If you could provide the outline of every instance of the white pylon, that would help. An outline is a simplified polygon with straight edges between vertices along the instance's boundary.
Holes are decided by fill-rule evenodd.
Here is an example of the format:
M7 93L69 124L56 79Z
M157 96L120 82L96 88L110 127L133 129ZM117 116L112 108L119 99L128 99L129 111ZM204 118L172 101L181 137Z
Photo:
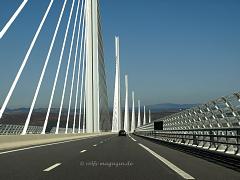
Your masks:
M85 27L86 35L86 68L85 83L86 105L86 132L89 133L95 132L99 132L99 117L100 119L99 110L99 79L98 58L99 60L98 51L99 50L98 45L99 41L98 36L99 38L98 29L99 31L98 22L98 0L87 0L85 4L86 6L86 17L85 15L86 23Z
M147 124L146 123L146 109L144 105L144 112L143 125Z
M121 107L120 90L120 67L119 50L119 37L115 37L115 49L116 67L115 83L114 98L113 112L112 125L112 132L118 132L121 128Z
M128 134L129 130L129 113L128 98L128 77L129 76L125 75L125 86L126 90L125 103L125 109L124 124L124 129Z
M135 128L136 125L134 124L136 123L135 120L135 105L134 94L134 90L132 93L132 113L131 126L131 132L134 132Z
M151 123L151 110L149 110L149 123Z
M138 100L138 120L137 127L141 126L141 115L140 112L141 114L140 110L141 112L140 107L140 100Z

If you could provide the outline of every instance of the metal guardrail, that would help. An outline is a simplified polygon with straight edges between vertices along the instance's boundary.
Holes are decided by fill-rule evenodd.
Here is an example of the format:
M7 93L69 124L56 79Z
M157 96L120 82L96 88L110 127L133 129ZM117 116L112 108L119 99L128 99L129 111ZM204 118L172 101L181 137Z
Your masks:
M165 141L172 143L180 144L194 147L201 148L208 150L221 152L223 153L235 155L240 156L240 128L217 128L215 129L207 129L185 130L174 130L152 131L136 131L135 134L141 136L150 137L158 140Z
M16 125L4 124L0 124L0 135L18 135L22 133L24 126L22 125ZM42 130L42 127L40 126L29 126L27 132L27 134L40 134Z
M58 133L60 134L64 134L65 132L65 128L59 128ZM56 127L53 127L50 132L51 134L55 134L56 130ZM72 133L73 132L73 128L68 128L68 133ZM78 128L75 128L75 133L79 132L78 131ZM81 131L82 133L82 128Z
M154 131L154 122L149 123L136 128L135 134L150 137L164 141L205 149L240 156L240 92L231 95L219 98L215 100L209 101L208 103L189 109L180 112L157 120L156 121L163 121L163 131Z
M188 129L211 128L219 128L224 127L222 128L233 127L240 127L240 92L237 92L225 97L221 97L215 100L212 100L206 103L190 109L182 111L178 113L159 119L164 122L164 130L173 130Z

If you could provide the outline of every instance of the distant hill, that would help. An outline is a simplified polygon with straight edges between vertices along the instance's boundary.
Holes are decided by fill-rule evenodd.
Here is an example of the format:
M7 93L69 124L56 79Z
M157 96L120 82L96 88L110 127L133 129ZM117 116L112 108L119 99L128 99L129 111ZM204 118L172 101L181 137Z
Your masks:
M23 113L28 113L30 109L31 108L27 108L21 107L23 108L18 108L12 109L6 108L5 113L13 114L14 112L14 114ZM33 110L33 112L44 113L48 112L47 111L47 108L37 108ZM59 112L59 108L51 108L51 113L57 113ZM63 108L62 111L64 113L66 113L68 110L69 109ZM70 110L73 111L73 109Z
M8 113L24 113L29 112L30 108L20 108L12 109L6 108L5 112Z
M198 105L200 104L182 104L166 103L161 103L163 104L159 104L147 106L148 109L152 109L150 110L154 112L165 111L180 110L188 109Z
M197 106L200 104L183 104L167 103L164 103L160 104L150 105L145 108L150 109L151 109L152 112L164 112L162 111L169 112L174 112L183 110L191 108L195 106ZM23 108L25 107L21 108L11 109L7 108L5 112L8 113L12 114L13 113L28 113L30 108ZM47 108L37 108L33 110L35 111L34 112L42 113L46 113L47 112ZM51 113L57 113L59 112L59 108L51 108ZM63 113L67 113L68 110L65 108L63 108ZM141 111L143 111L143 107L141 107ZM73 109L71 109L71 112L75 110ZM122 107L122 110L124 110L124 107ZM134 110L137 110L137 107L135 107L136 109ZM108 110L112 111L112 109L110 109ZM131 111L131 107L129 107L130 109Z

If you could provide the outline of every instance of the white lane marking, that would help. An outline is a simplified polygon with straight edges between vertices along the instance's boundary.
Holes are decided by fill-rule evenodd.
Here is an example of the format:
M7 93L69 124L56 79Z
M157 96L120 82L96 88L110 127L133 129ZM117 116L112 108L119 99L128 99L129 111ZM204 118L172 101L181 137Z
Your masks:
M96 144L92 146L96 147L98 145Z
M80 153L83 153L87 151L88 150L84 150L80 151Z
M136 142L136 140L129 135L128 135L132 140Z
M99 142L102 143L103 143L103 141Z
M58 142L47 144L40 145L34 146L23 148L12 150L1 152L0 151L0 155L9 153L21 151L26 150L37 148L42 147L54 145L66 143L71 142L82 140L91 138L92 137L88 137L79 139L71 140L70 140Z
M138 143L138 144L154 156L161 161L171 169L177 173L185 179L196 179L190 175L182 170L166 159L162 157L147 147L143 145L140 143Z
M0 39L2 38L11 25L15 20L25 6L27 4L28 0L23 0L23 1L16 11L6 24L2 30L0 32Z
M61 165L61 163L57 163L49 167L48 168L43 170L44 172L48 172L57 167L60 165Z

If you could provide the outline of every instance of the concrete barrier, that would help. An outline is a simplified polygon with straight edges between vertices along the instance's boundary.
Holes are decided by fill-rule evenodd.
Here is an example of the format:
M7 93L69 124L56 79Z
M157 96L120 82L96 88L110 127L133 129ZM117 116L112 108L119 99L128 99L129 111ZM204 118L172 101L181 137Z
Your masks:
M94 137L107 135L114 134L112 133L107 133L103 132L105 133L94 133L74 134L57 134L59 135L52 134L40 135L42 134L20 135L4 135L0 136L0 150L6 150L19 148L36 145L51 143L63 141L70 140L80 139L88 137Z

